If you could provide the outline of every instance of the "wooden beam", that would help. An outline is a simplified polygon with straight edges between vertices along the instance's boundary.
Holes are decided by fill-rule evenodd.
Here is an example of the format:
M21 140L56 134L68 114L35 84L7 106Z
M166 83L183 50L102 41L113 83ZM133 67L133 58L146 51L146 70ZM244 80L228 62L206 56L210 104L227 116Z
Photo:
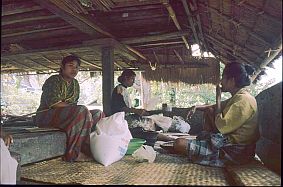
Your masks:
M103 111L107 116L111 115L111 104L112 92L114 88L114 51L113 47L104 47L101 49L102 57L102 80L103 106Z
M96 32L98 32L104 35L113 39L115 39L115 37L111 34L110 33L105 31L91 21L84 17L79 14L76 13L64 6L59 2L55 0L34 0L34 2L39 3L42 7L46 8L53 13L60 16L63 19L80 30L81 31L88 34L92 36L96 36ZM146 61L147 59L140 53L131 47L126 45L124 46L129 50L134 53L140 58Z
M2 5L2 11L1 15L4 16L12 15L13 14L17 14L29 12L39 10L43 9L41 7L36 5L29 7L24 6L20 6L19 8L18 4L16 9L13 5L12 7L13 4L8 4L10 5Z
M50 69L55 70L53 71L58 72L58 69L53 69L53 68L43 64L34 60L29 57L26 56L25 58L31 61L44 67Z
M34 35L36 33L40 33L49 31L58 30L69 28L73 28L74 27L67 25L69 26L64 26L60 27L50 28L42 29L32 30L21 32L6 34L2 34L1 36L2 38L9 37L20 36L18 35L25 36Z
M199 41L198 37L194 24L192 17L192 15L188 7L187 1L186 0L182 0L182 3L186 13L189 23L193 32L194 37L198 45L201 46Z
M80 58L81 62L82 62L91 66L92 66L101 70L102 68L102 67L92 63L83 58L82 58L78 55L75 53L73 53L65 52L69 55L73 55L71 54L78 56Z
M22 55L27 54L31 55L35 54L38 55L47 54L51 52L57 52L69 50L76 50L80 49L84 50L89 49L90 51L95 47L99 47L103 46L102 44L109 40L102 39L98 39L97 41L96 39L96 43L91 43L93 42L87 43L88 42L82 44L67 46L63 48L64 47L55 47L43 49L29 50L22 51L18 52L10 53L3 53L2 52L1 57L6 57L18 55Z
M84 59L80 57L79 57L83 63L87 64L96 68L100 69L101 71L102 67L95 64L91 63Z
M41 55L42 58L51 63L58 65L60 68L60 63L55 62L51 60L44 55Z
M160 4L161 0L155 0L145 1L141 0L139 1L119 1L115 2L115 8L119 8L132 7L146 5Z
M9 59L16 64L20 65L20 66L28 68L39 72L43 72L43 71L29 66L20 62L15 59Z
M16 43L23 40L30 40L32 39L46 37L44 38L51 37L58 37L60 35L68 35L72 34L77 33L77 29L72 27L70 29L70 27L63 30L61 29L51 30L47 32L38 32L34 33L14 36L4 37L2 38L2 42L3 44Z
M269 57L267 54L267 56L260 65L259 68L257 68L254 74L251 79L253 82L254 80L262 70L262 68L263 68L267 65L274 60L277 55L282 52L282 44L280 41L280 43L276 49L276 51L274 51Z
M202 41L207 52L208 52L208 50L206 42L204 37L202 28L201 23L199 12L199 11L196 10L197 14L197 23L199 30L200 37ZM197 4L195 0L193 0L194 6L197 6ZM192 7L191 3L190 6Z
M239 22L236 21L232 18L231 18L228 16L222 14L216 9L208 6L205 8L207 8L218 15L225 20L231 23L232 23L237 26L241 27L246 30L248 34L252 36L256 39L260 41L266 45L266 46L271 47L272 47L270 43L268 42L263 38L257 34L255 33L250 29ZM198 4L204 6L206 6L201 3Z
M145 43L159 41L173 39L178 38L183 36L187 36L191 33L188 31L180 31L171 33L157 35L151 36L140 37L130 38L122 38L120 41L121 43L126 44L134 44Z
M175 50L173 50L175 54L181 63L184 64L184 61L178 52L174 49Z
M175 13L173 9L169 3L168 0L164 0L163 3L163 4L166 8L169 14L175 25L179 31L183 31L182 30L178 21ZM186 38L183 36L181 36L181 37L184 42L187 49L190 50L190 47L188 43Z
M34 21L43 20L57 18L59 17L56 15L48 15L46 16L41 16L31 17L19 19L15 20L16 19L11 20L10 18L3 17L1 21L1 26L5 26L6 25L19 23L26 22Z
M155 43L145 44L139 45L135 45L135 47L147 47L147 48L159 46L164 47L162 46L168 45L183 44L183 41L173 41L171 42L163 42Z

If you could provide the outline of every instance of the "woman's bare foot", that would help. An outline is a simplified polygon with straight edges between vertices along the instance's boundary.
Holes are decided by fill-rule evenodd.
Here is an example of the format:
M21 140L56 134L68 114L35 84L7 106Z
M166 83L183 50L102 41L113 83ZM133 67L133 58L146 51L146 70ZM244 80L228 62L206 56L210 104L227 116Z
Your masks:
M89 161L93 161L94 159L92 157L88 156L85 154L81 152L80 152L76 160L74 160L80 162Z

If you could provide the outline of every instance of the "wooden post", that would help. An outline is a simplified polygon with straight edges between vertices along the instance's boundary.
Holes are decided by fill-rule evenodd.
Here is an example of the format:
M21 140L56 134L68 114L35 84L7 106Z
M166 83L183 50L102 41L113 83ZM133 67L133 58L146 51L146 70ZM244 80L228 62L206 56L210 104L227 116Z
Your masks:
M112 92L114 88L114 48L112 47L103 47L101 48L102 54L102 83L103 103L103 110L107 117L108 116L111 114L111 98Z

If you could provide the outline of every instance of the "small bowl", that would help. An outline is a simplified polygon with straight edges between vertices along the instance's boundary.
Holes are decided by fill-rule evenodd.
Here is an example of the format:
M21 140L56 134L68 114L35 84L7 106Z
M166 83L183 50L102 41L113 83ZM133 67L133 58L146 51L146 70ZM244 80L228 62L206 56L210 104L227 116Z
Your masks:
M138 138L134 138L132 139L131 139L129 144L128 147L126 154L127 155L131 155L138 149L146 142L146 140Z

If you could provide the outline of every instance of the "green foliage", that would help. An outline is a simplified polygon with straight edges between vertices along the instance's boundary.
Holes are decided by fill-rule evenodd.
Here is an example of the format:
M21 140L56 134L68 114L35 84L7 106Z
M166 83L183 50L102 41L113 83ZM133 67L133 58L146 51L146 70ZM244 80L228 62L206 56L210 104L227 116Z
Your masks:
M161 101L157 104L156 109L162 109L162 103L166 103L174 107L186 108L194 105L207 104L216 104L216 98L215 85L210 84L196 85L190 85L182 83L166 83L151 81L151 98L157 97ZM38 83L38 88L34 91L30 91L22 88L22 82L27 78L13 74L9 75L5 74L1 76L1 98L8 106L1 106L1 111L13 115L22 115L35 112L39 105L42 91L41 88L46 79L52 75L35 75L34 81ZM79 72L76 78L79 81L81 90L80 95L79 104L86 105L93 103L98 106L102 106L102 77L101 72L94 72L91 77L89 72ZM269 81L262 83L254 84L249 87L250 93L255 96L262 91L274 83L275 79L270 79ZM132 98L133 104L135 99L140 99L140 89L138 89L140 84L139 79L139 75L137 72L137 79L135 87L128 88ZM114 87L118 84L117 78L122 72L114 72ZM222 101L230 97L230 93L222 93ZM220 69L221 75L224 68L224 64L220 64Z

